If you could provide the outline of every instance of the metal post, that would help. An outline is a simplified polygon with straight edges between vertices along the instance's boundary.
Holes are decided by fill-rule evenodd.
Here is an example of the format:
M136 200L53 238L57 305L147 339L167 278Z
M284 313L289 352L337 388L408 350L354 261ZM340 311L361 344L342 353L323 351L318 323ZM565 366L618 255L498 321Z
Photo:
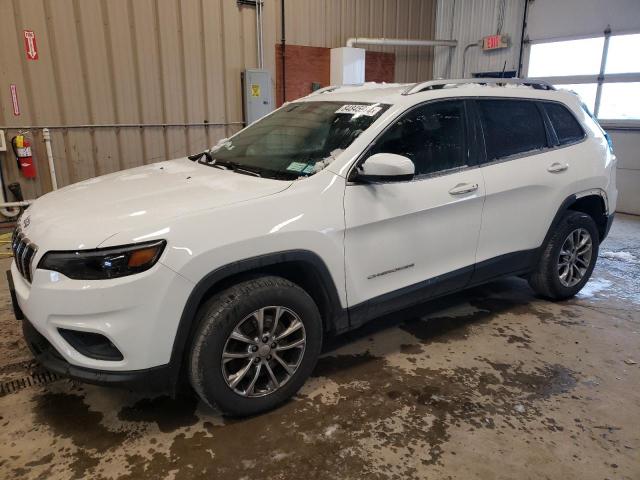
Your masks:
M43 128L43 135L47 156L52 188L53 191L58 189L55 169L54 160L52 152L51 141L50 133L48 128Z
M604 32L604 41L601 61L600 72L597 81L597 86L595 102L594 109L594 116L597 118L599 114L600 104L605 72L608 53L609 43L610 38L611 34L611 29L608 25Z

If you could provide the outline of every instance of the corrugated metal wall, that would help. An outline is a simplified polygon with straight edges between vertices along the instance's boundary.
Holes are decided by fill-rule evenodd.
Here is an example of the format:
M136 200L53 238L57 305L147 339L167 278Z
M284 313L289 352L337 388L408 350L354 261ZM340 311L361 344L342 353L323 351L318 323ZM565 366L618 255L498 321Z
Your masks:
M28 126L33 139L38 171L36 182L20 177L12 154L0 154L6 184L19 178L26 198L37 197L51 188L40 127L52 128L52 142L59 186L95 176L196 151L241 128L242 112L240 74L243 69L256 67L255 9L237 6L236 0L22 0L0 0L0 128L6 128L8 139L15 135L19 126ZM334 47L343 45L350 36L371 36L432 38L435 27L435 0L286 0L287 44ZM432 48L397 48L396 81L413 81L432 77ZM273 72L275 67L275 44L280 41L280 0L264 0L264 66ZM35 30L39 54L39 60L27 61L23 44L22 29ZM21 114L13 116L9 84L17 85ZM55 128L72 125L121 125L97 127Z
M436 0L286 0L286 31L287 43L332 48L344 46L348 37L372 37L430 39L434 39ZM367 50L396 53L396 82L414 82L433 78L433 47L386 47L368 46Z
M446 78L470 77L473 72L502 71L506 60L506 70L517 70L525 0L439 0L437 5L436 24L436 39L458 39L458 46L454 49L435 47L434 77ZM466 55L465 72L462 71L464 49L466 45L476 42L485 36L497 33L498 23L502 3L504 3L504 14L501 33L510 35L511 43L508 49L484 52L478 47L469 48Z
M116 127L74 128L53 128L52 139L59 186L94 176L197 151L238 129L242 120L240 74L243 68L256 68L255 9L248 7L239 8L233 0L10 0L1 0L0 8L0 126L132 125ZM20 178L26 198L37 196L51 189L40 129L31 128L38 162L38 178L34 183ZM268 0L265 4L264 44L273 46L276 42L277 3ZM26 61L22 39L22 29L35 30L39 54L38 61ZM6 183L19 177L12 154L2 159ZM12 114L9 84L17 84L22 113L18 118ZM273 47L265 55L266 67L272 69L275 63ZM9 139L17 131L8 130Z

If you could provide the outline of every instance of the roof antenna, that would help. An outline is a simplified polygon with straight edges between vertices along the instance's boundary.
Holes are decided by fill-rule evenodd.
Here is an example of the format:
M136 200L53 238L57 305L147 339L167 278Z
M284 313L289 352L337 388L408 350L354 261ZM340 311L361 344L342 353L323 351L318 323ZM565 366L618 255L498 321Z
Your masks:
M507 61L505 60L502 72L501 71L501 75L500 78L504 78L505 71L506 69L506 65Z

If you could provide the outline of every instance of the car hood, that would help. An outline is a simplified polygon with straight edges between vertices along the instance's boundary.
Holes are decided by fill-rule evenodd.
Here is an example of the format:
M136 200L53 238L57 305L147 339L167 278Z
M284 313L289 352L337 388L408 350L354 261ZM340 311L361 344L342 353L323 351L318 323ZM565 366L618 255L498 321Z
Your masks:
M127 230L156 229L167 225L168 220L202 210L221 207L274 194L288 188L292 182L259 178L199 164L183 158L126 170L80 182L47 194L37 200L25 211L20 220L20 226L28 238L38 245L46 244L47 250L58 249L95 248L112 236Z

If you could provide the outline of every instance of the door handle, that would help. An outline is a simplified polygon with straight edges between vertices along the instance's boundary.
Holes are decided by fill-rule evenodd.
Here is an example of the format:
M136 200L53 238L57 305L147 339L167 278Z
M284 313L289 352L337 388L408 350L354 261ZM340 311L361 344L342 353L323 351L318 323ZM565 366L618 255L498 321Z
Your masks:
M448 191L450 195L460 195L473 192L478 189L478 184L459 183Z
M553 173L559 173L565 171L569 168L568 164L561 164L557 162L552 163L547 169L548 172Z

